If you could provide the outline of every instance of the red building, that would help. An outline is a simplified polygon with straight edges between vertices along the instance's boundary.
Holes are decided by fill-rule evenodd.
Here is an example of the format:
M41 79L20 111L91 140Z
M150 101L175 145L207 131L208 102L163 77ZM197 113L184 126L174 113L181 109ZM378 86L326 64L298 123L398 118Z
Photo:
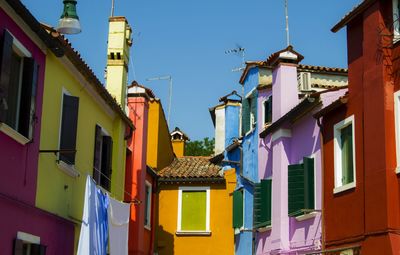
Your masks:
M347 27L348 67L349 86L347 94L315 115L322 124L324 171L323 185L324 189L323 204L323 242L325 254L361 254L365 255L390 254L400 254L400 199L399 170L400 160L396 161L396 144L400 145L399 118L394 116L400 112L399 81L399 30L399 5L398 0L365 0L344 17L331 31L336 32L342 28ZM398 146L397 153L399 159L400 150Z

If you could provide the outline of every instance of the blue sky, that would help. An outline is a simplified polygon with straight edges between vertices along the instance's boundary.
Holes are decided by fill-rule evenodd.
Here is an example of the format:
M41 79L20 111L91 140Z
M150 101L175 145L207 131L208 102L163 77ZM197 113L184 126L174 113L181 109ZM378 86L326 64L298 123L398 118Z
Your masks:
M234 90L240 91L239 79L240 73L230 71L241 64L241 57L224 52L239 45L246 49L246 60L264 60L272 53L286 47L284 7L284 0L251 0L246 1L232 0L188 0L116 0L115 16L126 16L134 31L129 78L129 84L133 79L152 89L162 101L166 113L168 104L168 81L159 81L147 82L146 78L170 74L173 78L173 95L171 111L171 130L177 125L193 140L214 136L214 130L208 109L218 103L218 98ZM345 29L335 34L329 29L357 4L360 0L289 0L290 38L295 50L305 56L303 64L319 65L334 67L347 67L346 33ZM83 31L77 35L67 36L99 78L103 81L106 58L108 19L111 9L111 0L78 1L77 9ZM38 20L55 27L63 7L61 0L21 0Z

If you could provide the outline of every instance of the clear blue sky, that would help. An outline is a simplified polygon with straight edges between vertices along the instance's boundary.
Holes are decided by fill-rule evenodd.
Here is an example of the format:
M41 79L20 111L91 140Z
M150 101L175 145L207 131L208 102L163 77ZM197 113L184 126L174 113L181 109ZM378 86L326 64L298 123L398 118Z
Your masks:
M246 48L246 60L263 60L272 53L286 47L284 9L284 0L204 0L200 1L194 0L116 0L115 16L126 16L134 31L129 80L135 80L151 88L162 101L167 112L168 81L147 82L146 78L155 76L171 74L174 82L170 129L179 126L193 140L214 136L214 130L208 108L218 103L218 98L234 90L240 91L239 78L241 74L230 71L241 64L241 57L234 55L226 55L225 51L239 45ZM347 67L346 33L344 29L335 35L329 29L361 0L289 0L289 8L291 43L297 51L306 56L302 63L334 67ZM106 58L108 23L111 7L111 0L78 0L77 10L80 18L83 31L77 35L67 36L99 78L103 81ZM55 26L63 8L62 0L21 0L39 21Z

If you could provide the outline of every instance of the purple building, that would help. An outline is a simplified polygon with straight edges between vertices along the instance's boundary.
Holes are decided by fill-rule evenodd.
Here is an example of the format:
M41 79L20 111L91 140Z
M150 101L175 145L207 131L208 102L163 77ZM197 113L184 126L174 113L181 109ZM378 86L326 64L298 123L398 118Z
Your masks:
M73 254L73 245L74 228L72 223L35 207L41 119L46 51L51 50L57 56L62 55L57 44L53 41L50 35L44 31L40 24L18 0L5 0L0 3L0 159L0 246L1 254Z
M265 62L252 62L260 68L265 68L263 81L271 81L258 86L257 114L259 135L258 150L258 175L260 179L260 184L256 185L254 197L254 212L255 248L257 254L300 254L320 250L322 240L321 195L322 191L321 182L321 141L318 123L313 114L346 93L347 73L346 69L299 65L303 57L290 47L272 54Z

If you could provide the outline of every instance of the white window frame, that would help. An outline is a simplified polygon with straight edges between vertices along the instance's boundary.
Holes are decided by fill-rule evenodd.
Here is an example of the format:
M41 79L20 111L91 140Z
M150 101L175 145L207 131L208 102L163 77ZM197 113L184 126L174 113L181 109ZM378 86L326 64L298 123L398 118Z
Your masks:
M266 114L265 110L266 112L265 103L269 100L270 100L271 97L272 99L272 95L267 96L261 103L262 105L262 125L265 126L263 125L267 124L265 118L265 112ZM272 106L271 107L272 109Z
M392 0L393 22L393 41L396 42L400 40L400 20L399 22L400 15L398 6L399 2L398 1L400 0Z
M210 187L208 186L182 186L184 187L179 187L178 194L178 212L177 225L177 229L176 234L179 235L183 235L187 234L191 235L195 234L200 235L209 235L211 234L210 225ZM203 230L197 231L189 230L191 231L183 230L181 229L182 209L182 192L184 191L206 191L206 228L203 232Z
M150 189L149 190L149 195L146 201L146 205L145 205L147 208L147 215L145 215L145 218L149 219L148 220L147 224L144 225L144 228L151 230L151 220L152 198L152 184L146 180L145 183L145 191L146 193L146 188Z
M394 94L395 122L395 129L396 149L396 167L395 171L396 173L400 173L400 122L399 124L400 118L400 91L398 91L394 93Z
M334 174L335 186L333 192L335 193L339 193L356 187L356 153L355 146L356 148L355 137L355 120L354 115L352 115L334 125ZM346 184L342 184L342 155L340 146L341 142L341 130L346 127L352 123L352 141L353 147L352 145L353 155L353 182Z
M254 120L256 120L257 116L251 112L251 103L249 106L249 110L250 118L249 116L250 127L249 131L244 135L246 136L250 134L256 130L257 123L258 122ZM255 88L254 88L249 92L247 93L244 100L248 100L250 97L252 101L253 100L256 100L257 107L258 106L257 101L257 97L255 98L251 98L253 92L257 89Z

